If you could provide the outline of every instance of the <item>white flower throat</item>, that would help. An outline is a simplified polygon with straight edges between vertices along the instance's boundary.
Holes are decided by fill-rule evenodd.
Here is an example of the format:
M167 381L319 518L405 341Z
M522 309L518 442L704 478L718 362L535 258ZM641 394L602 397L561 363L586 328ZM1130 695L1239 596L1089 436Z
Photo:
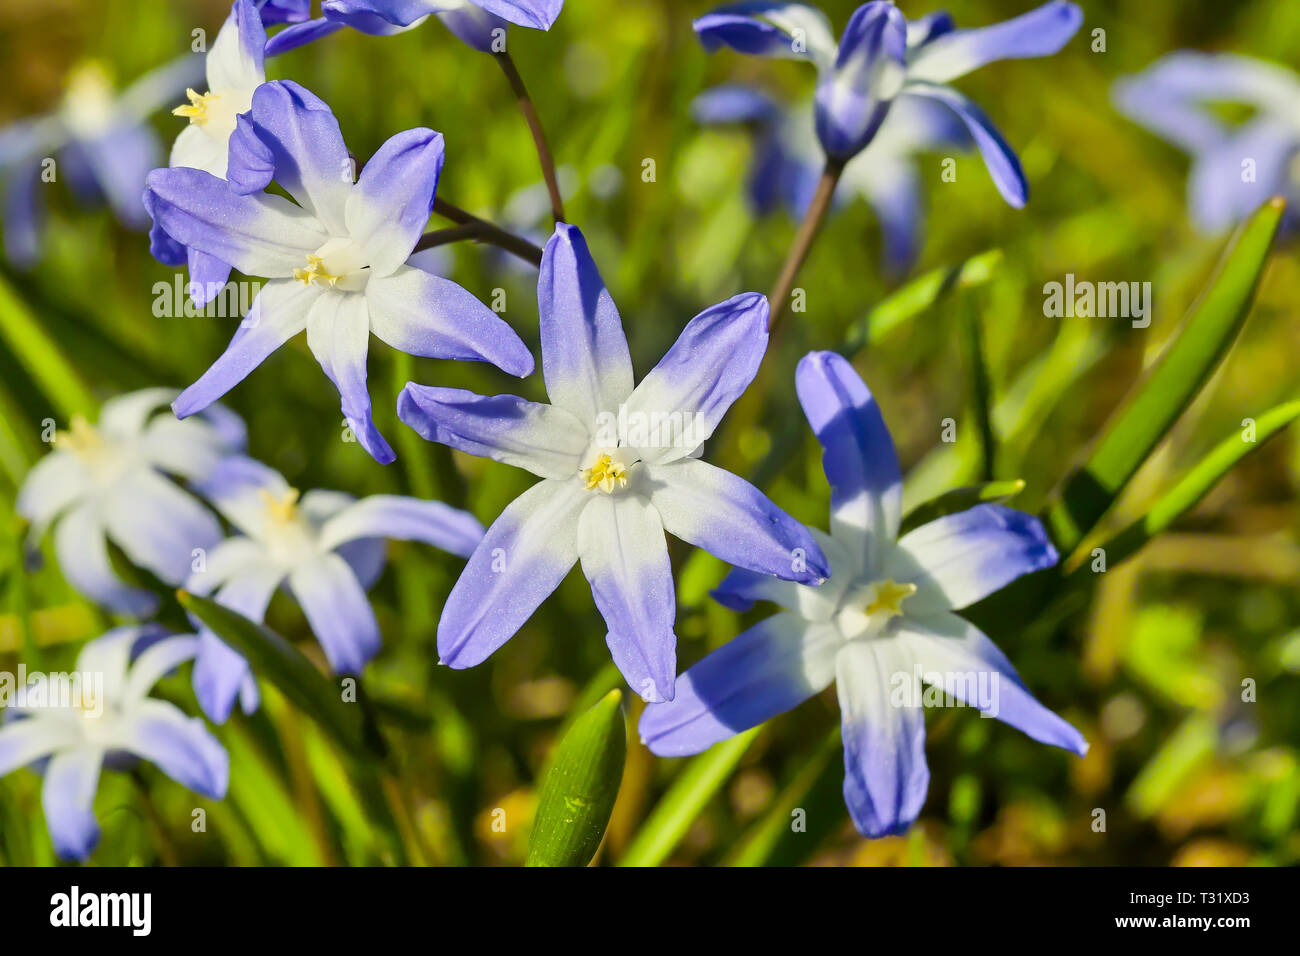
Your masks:
M236 128L236 116L247 111L252 107L252 90L232 90L212 91L201 94L192 89L185 90L189 102L172 110L173 115L188 118L191 124L200 128L213 139L224 144Z
M307 286L317 285L340 291L361 291L365 286L369 276L369 264L360 245L350 238L332 238L314 252L306 254L306 266L294 269L293 278Z

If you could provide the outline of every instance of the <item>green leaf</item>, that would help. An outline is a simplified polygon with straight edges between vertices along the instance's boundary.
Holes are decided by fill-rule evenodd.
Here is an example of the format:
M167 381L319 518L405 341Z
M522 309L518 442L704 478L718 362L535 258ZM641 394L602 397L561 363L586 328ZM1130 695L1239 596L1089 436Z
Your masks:
M1021 479L990 482L978 485L954 489L916 507L903 518L900 525L900 535L946 515L963 511L982 503L993 503L1006 501L1022 492L1026 483Z
M1286 204L1280 198L1269 201L1239 229L1211 283L1196 304L1178 336L1168 346L1108 425L1084 466L1068 478L1046 516L1049 529L1061 553L1070 554L1109 509L1134 474L1184 410L1192 402L1234 340L1247 315Z
M560 742L541 792L530 840L526 866L585 866L591 861L600 845L619 790L626 754L626 727L621 706L622 692L615 688L576 720Z
M1107 566L1112 567L1141 549L1151 538L1167 529L1179 518L1191 509L1241 460L1264 445L1269 439L1300 416L1300 399L1274 407L1255 420L1253 441L1248 441L1241 432L1235 432L1219 444L1197 464L1172 488L1159 498L1147 513L1102 545L1106 555ZM1086 564L1079 569L1088 572Z
M985 353L978 310L974 303L967 301L963 307L965 332L967 340L967 356L970 367L970 373L973 410L980 442L980 467L979 476L982 481L992 481L995 473L997 445L992 422L993 388Z
M707 752L692 758L644 823L619 862L618 866L656 866L663 862L686 834L691 824L731 775L761 730L761 725L715 745Z
M983 285L989 281L1002 257L1001 249L993 249L966 259L955 265L937 268L909 282L880 302L866 315L850 327L841 350L848 357L864 348L875 344L882 338L935 305L953 290L963 290Z
M358 686L356 703L344 703L339 687L328 679L303 655L280 635L208 599L182 590L176 593L180 603L248 660L255 674L272 682L299 710L312 719L347 752L368 761L385 760L388 755L387 747Z
M98 404L88 386L16 292L4 279L0 277L0 337L7 341L21 364L40 387L49 401L67 419L76 413L94 420Z

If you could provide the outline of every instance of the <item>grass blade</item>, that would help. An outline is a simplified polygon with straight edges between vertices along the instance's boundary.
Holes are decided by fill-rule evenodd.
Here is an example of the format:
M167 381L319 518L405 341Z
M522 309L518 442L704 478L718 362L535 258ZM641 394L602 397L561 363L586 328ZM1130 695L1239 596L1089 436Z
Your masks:
M1107 426L1084 466L1068 478L1047 513L1047 525L1062 554L1070 554L1109 509L1128 482L1183 411L1191 403L1234 340L1247 315L1286 204L1280 198L1269 201L1239 229L1211 283L1194 306L1183 327Z

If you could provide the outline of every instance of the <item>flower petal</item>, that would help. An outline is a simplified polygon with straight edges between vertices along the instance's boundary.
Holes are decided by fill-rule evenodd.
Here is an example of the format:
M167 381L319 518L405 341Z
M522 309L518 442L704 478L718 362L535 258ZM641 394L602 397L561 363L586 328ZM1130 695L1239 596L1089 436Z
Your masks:
M265 81L264 53L267 37L261 16L250 0L236 0L227 19L223 25L207 54L205 65L209 90L219 94L223 91L252 90Z
M732 568L710 595L723 606L741 612L748 611L758 600L774 603L784 609L796 612L803 620L811 622L826 622L833 616L845 591L859 574L861 567L860 557L848 553L844 545L815 528L807 528L809 532L821 548L831 567L831 578L818 586L809 586L741 568Z
M398 133L386 141L366 164L347 200L346 221L350 237L362 246L375 276L389 276L409 257L428 221L444 157L444 142L441 134L426 128L414 128Z
M15 512L31 524L34 537L38 538L55 519L84 496L91 488L91 477L78 457L73 453L56 450L37 462L28 473L19 491L15 504Z
M526 469L544 478L566 479L576 475L590 439L588 431L572 414L557 406L534 403L512 395L481 396L467 390L427 386L408 383L398 397L398 417L427 440L441 443L475 456L484 457Z
M823 449L823 467L831 489L831 535L847 545L856 544L859 561L871 561L878 553L878 542L895 539L901 518L902 478L895 448L878 406L864 382L846 359L833 352L810 352L799 362L796 373L796 392L811 427Z
M313 632L320 642L332 670L339 674L359 674L367 663L380 649L381 642L378 624L364 592L351 569L342 558L334 554L317 555L310 563L293 568L289 576L289 586L304 611Z
M994 184L1007 203L1016 208L1022 208L1028 199L1028 185L1018 158L982 109L964 95L949 87L925 83L908 81L904 94L928 97L949 106L965 124L980 151Z
M137 467L114 486L104 498L102 514L108 534L134 564L149 570L165 583L179 586L190 573L193 552L197 549L207 550L222 539L221 528L215 517L195 499L149 468Z
M1081 756L1087 752L1088 744L1076 729L1038 702L1030 693L1003 652L974 625L950 612L922 617L904 616L898 623L897 632L902 640L907 641L913 658L922 672L922 679L932 684L931 675L941 677L946 691L958 699L1020 730L1035 740L1066 749Z
M367 359L370 334L370 320L365 296L355 292L338 292L327 290L318 296L307 317L307 340L311 351L340 394L342 411L359 444L381 465L395 461L395 454L373 423L371 401L367 386Z
M550 402L576 416L584 425L591 426L601 412L615 412L632 391L634 382L630 354L618 311L594 263L582 233L574 226L559 222L545 249L538 282L539 320L543 374Z
M905 534L885 559L886 573L897 580L915 582L919 591L907 601L909 614L966 607L1023 575L1054 566L1059 557L1037 517L1000 505L982 504L965 511L944 516Z
M565 481L541 481L522 494L502 511L470 558L446 602L438 626L438 646L441 662L459 670L479 664L516 633L541 602L555 590L577 560L577 527L581 511L592 499L575 477Z
M791 612L783 612L758 623L688 669L677 681L675 698L669 703L656 703L646 708L638 726L642 742L655 754L666 757L692 755L792 708L828 687L835 676L836 651L843 642L830 624L811 625Z
M900 11L890 2L875 0L859 7L852 16L840 41L834 69L825 71L820 76L815 95L815 118L818 137L828 156L843 162L860 152L871 140L884 121L892 102L903 87L906 71L906 22Z
M47 825L56 853L62 858L84 860L90 856L99 840L100 830L93 809L104 752L91 746L54 755L46 768L42 796L42 803Z
M185 662L194 658L198 651L198 637L193 635L162 636L148 647L133 661L122 695L123 701L132 702L144 698L158 681Z
M549 30L561 12L564 0L472 0L473 4L511 23L545 31Z
M908 65L908 79L935 83L947 83L982 66L1001 60L1049 56L1060 51L1083 23L1083 12L1075 3L1054 0L1017 17L982 28L950 31L920 46Z
M212 799L224 799L229 779L229 758L224 748L208 729L201 718L187 716L171 702L153 699L144 699L136 703L128 713L119 732L124 749L152 763L178 783L197 793Z
M845 765L844 797L855 826L863 835L874 838L903 833L919 815L928 787L929 773L925 758L925 727L920 690L906 646L896 639L878 638L851 642L840 650L836 662L837 689L841 710Z
M639 495L594 495L578 520L577 545L583 571L591 586L593 598L608 627L606 639L615 663L631 688L647 701L672 700L676 667L675 602L674 585L662 523L654 507Z
M55 526L54 543L60 567L65 578L72 587L96 603L119 612L147 618L157 609L157 597L149 591L130 587L115 575L109 558L104 528L97 505L93 502L85 502L64 515Z
M266 56L273 57L292 50L343 29L347 26L345 22L327 19L322 17L293 24L279 31L269 39L266 48Z
M639 448L645 460L666 464L686 457L711 435L725 413L754 378L768 344L768 300L756 293L744 293L711 307L693 318L653 370L639 383L626 402L628 413L641 415L651 423L664 416L680 415L689 429L691 441L678 441L679 436L661 436L655 448Z
M75 725L54 715L37 714L23 719L9 719L0 725L0 777L60 750L75 746L83 739L76 731Z
M1220 143L1200 153L1194 160L1187 184L1190 209L1197 227L1207 235L1217 235L1245 219L1272 196L1278 194L1288 195L1291 188L1291 165L1300 148L1300 135L1289 122L1282 122L1271 117L1262 117L1247 122L1235 130ZM1254 177L1243 177L1243 167L1249 159L1254 165Z
M828 19L818 8L802 3L778 2L764 2L760 0L724 6L696 19L692 25L706 50L712 53L724 45L745 54L784 58L808 59L820 68L829 66L835 55L835 41Z
M830 570L826 557L808 530L775 505L753 485L724 470L695 459L683 459L668 465L643 465L649 498L658 510L667 531L733 565L803 583L817 583L829 576Z
M200 626L198 649L192 679L196 696L205 714L215 723L224 723L229 717L236 698L245 694L245 712L249 713L256 708L256 682L246 661L205 626ZM227 579L216 593L214 600L256 623L262 622L268 605L283 577L283 572L263 562L250 562Z
M402 266L391 275L370 277L365 289L372 331L390 346L408 354L425 357L489 362L510 374L521 377L531 374L534 369L533 357L514 330L495 313L457 283L418 268Z
M306 255L320 247L328 237L313 215L275 194L237 195L227 183L202 170L187 168L155 169L149 176L145 202L156 223L178 243L200 250L248 275L286 278L304 264Z
M182 392L173 404L173 412L182 419L203 410L240 382L286 341L306 328L310 309L321 292L319 288L292 280L274 280L262 287L225 351L197 381Z
M332 551L345 542L370 538L420 541L462 557L469 557L483 537L485 528L472 514L436 501L427 501L399 495L373 495L352 504L331 518L321 527L318 548Z

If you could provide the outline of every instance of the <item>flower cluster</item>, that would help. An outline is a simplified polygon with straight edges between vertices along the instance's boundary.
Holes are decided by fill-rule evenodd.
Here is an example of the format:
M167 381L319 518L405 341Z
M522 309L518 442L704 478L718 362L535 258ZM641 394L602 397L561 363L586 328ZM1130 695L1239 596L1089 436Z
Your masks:
M468 560L442 609L436 638L441 662L460 669L480 664L520 629L577 563L588 581L614 664L647 703L640 732L656 754L689 754L766 720L836 682L843 716L847 803L856 826L870 837L901 831L918 816L927 786L920 687L958 670L997 684L997 700L971 691L968 701L1039 740L1082 754L1082 736L1035 700L991 640L955 612L1023 575L1055 564L1058 555L1035 517L986 504L899 535L901 475L893 444L872 396L844 357L813 351L799 364L795 390L823 450L832 503L829 535L804 527L750 482L702 459L703 446L757 374L769 342L769 300L744 291L692 317L655 367L637 381L622 319L580 228L559 220L541 255L537 290L542 378L550 404L410 382L395 400L399 420L429 441L528 470L540 479L489 523L436 501L293 489L277 471L246 456L243 424L216 402L299 332L334 388L357 442L380 464L396 457L374 424L366 367L371 334L407 355L488 363L517 378L532 375L535 360L515 330L472 294L419 259L446 154L443 135L423 126L395 133L358 170L331 107L297 82L266 78L266 58L346 27L386 36L435 17L474 49L500 55L506 24L549 30L562 0L326 0L316 20L300 0L237 0L205 59L205 82L188 82L169 165L144 175L117 162L154 165L141 133L141 108L114 103L104 87L77 89L61 116L12 133L0 152L6 170L56 142L80 154L127 219L148 211L153 253L165 264L188 267L195 303L211 300L234 271L266 280L224 352L185 390L149 389L107 401L95 425L77 417L27 479L17 505L38 540L47 528L68 583L103 607L144 620L160 607L153 580L205 596L259 623L278 588L292 595L334 673L358 675L381 648L380 629L366 593L384 568L386 539L417 540ZM1054 54L1081 26L1080 9L1058 0L1000 25L959 31L943 13L908 22L892 3L868 2L852 15L837 45L824 14L805 4L756 2L721 8L694 23L705 48L806 59L819 71L813 107L800 119L754 89L718 88L696 104L703 121L755 123L761 146L751 190L756 206L805 210L822 164L878 210L895 267L906 267L918 249L920 193L910 157L922 150L973 142L1006 202L1021 207L1029 194L1022 167L989 118L948 83L993 60ZM192 790L219 799L228 782L225 751L201 722L146 694L162 675L193 658L193 691L213 723L258 706L257 674L218 634L194 620L194 634L164 636L156 625L121 626L86 646L77 666L105 676L104 710L12 708L0 733L0 774L41 760L49 830L61 855L86 858L99 834L91 807L99 772L125 755L146 759ZM769 600L785 607L677 677L676 592L666 532L734 567L715 593L731 609ZM141 572L130 584L114 571L110 542ZM28 228L9 227L13 255L35 245ZM467 215L460 224L488 235L490 225Z

